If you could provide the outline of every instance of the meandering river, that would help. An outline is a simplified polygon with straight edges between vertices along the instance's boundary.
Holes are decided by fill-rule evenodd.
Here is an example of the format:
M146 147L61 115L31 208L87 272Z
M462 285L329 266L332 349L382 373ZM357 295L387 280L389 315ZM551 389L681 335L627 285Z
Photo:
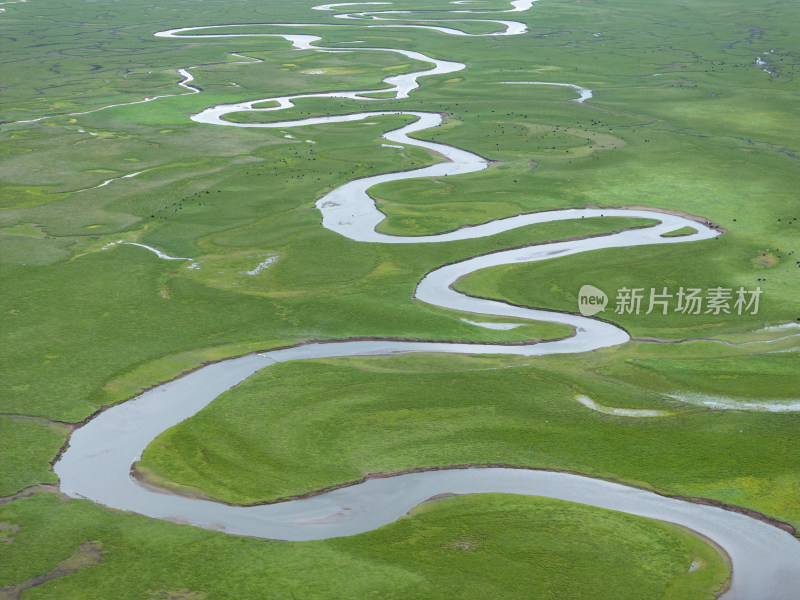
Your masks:
M332 97L379 101L368 94L391 91L396 98L407 98L422 77L453 73L466 67L462 63L435 59L418 52L387 48L347 47L348 51L393 52L435 65L430 69L386 78L384 89L290 95L211 107L192 117L196 122L211 126L284 129L402 114L415 118L413 122L383 135L393 144L418 146L441 154L447 161L410 171L378 175L348 182L317 201L324 227L360 243L439 243L488 236L531 224L592 217L634 217L659 220L656 226L583 239L512 249L470 258L431 271L420 281L414 296L427 303L472 313L563 323L575 327L576 335L562 340L522 345L466 344L435 342L362 341L315 343L237 358L210 365L102 412L72 434L69 447L54 467L65 493L121 509L237 534L289 540L308 540L361 533L393 521L418 504L440 493L508 492L558 498L680 524L710 538L728 552L733 566L733 581L725 599L793 599L800 588L800 542L782 530L742 514L667 497L623 485L571 474L517 469L472 469L442 470L375 479L302 500L252 507L240 507L176 495L142 486L130 474L131 467L155 436L201 410L218 396L264 367L287 361L344 356L389 355L414 352L483 353L530 355L583 352L627 342L627 332L597 319L525 308L459 294L451 286L461 276L491 266L536 261L606 248L690 242L712 238L720 233L700 221L652 210L604 209L574 209L527 214L434 235L411 237L385 235L374 229L384 218L366 191L380 182L477 172L489 166L484 158L463 149L412 138L409 134L440 126L441 114L416 111L370 111L357 114L268 123L233 123L223 118L229 113L247 111L267 112L285 109L297 98ZM343 50L316 46L318 36L292 33L230 33L241 24L173 29L155 34L161 38L267 36L286 38L295 48L330 52ZM403 26L434 30L447 35L469 35L457 29L409 23L383 23L404 12L336 14L366 28ZM498 35L519 35L528 31L524 24L511 21L490 21L498 24ZM262 24L266 29L337 27L329 24ZM591 98L591 91L573 83L519 82L534 85L567 85L578 92L583 100ZM507 13L529 10L534 0L515 0ZM689 225L697 233L676 238L661 235ZM317 11L360 3L318 5ZM459 10L451 12L462 14L487 12ZM254 107L273 100L270 108Z

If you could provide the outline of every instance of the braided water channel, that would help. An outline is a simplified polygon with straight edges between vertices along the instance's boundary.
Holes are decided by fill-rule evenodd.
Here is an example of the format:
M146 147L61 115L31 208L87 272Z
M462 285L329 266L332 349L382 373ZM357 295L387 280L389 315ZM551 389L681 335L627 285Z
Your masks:
M261 369L277 363L306 359L430 352L469 354L482 353L533 356L591 351L628 342L628 333L610 323L573 314L531 309L456 293L451 284L469 273L493 266L537 261L595 250L642 245L684 243L712 238L720 234L702 220L650 210L610 209L572 209L525 214L435 235L394 237L375 230L384 217L366 191L381 182L476 172L488 167L488 161L466 150L410 137L412 133L437 127L443 120L439 113L414 111L379 111L269 123L234 123L223 118L228 114L242 111L269 112L292 107L294 98L329 97L376 101L369 93L393 91L396 99L407 98L421 77L450 73L466 68L462 63L434 59L418 52L386 48L351 48L347 51L390 52L434 64L433 68L383 79L389 89L299 94L214 106L192 117L195 122L212 126L283 129L360 120L388 115L408 115L416 120L383 135L389 142L428 149L446 158L444 162L409 171L383 174L347 182L317 201L324 227L359 243L438 243L483 237L533 224L593 217L629 217L659 220L656 226L594 237L512 249L469 258L431 271L419 283L414 297L430 304L471 313L561 323L573 326L576 335L556 341L514 345L387 341L319 342L246 356L212 364L102 412L72 434L68 448L55 466L63 493L146 515L220 530L231 534L300 541L358 534L392 522L418 504L438 494L502 492L543 496L610 509L682 525L715 541L730 557L734 577L724 599L791 598L800 587L800 542L785 531L743 514L672 498L620 484L567 473L501 468L478 468L427 471L374 479L300 500L245 507L178 495L144 486L131 476L131 468L151 441L163 431L192 416L223 393ZM292 33L229 33L246 24L173 29L155 34L161 38L282 37L299 49L335 52L343 49L314 46L318 36ZM364 27L412 27L435 30L446 35L469 35L456 29L403 22L386 24L396 12L336 15ZM501 29L493 35L520 35L528 31L523 23L493 20ZM329 28L337 25L291 24L259 24L266 28ZM688 226L696 232L688 236L662 238L663 234ZM516 0L508 13L529 10L534 0ZM459 21L464 13L484 11L455 10ZM329 10L336 5L321 5L317 10ZM255 105L272 102L266 109ZM228 33L208 33L222 28Z

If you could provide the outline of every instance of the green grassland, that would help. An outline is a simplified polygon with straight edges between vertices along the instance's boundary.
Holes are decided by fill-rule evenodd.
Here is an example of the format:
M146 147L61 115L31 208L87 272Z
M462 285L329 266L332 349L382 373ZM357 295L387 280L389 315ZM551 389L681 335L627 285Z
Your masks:
M12 495L22 489L42 483L56 483L58 479L49 467L49 462L59 451L68 432L68 428L64 424L30 421L0 416L0 454L4 458L0 464L0 496Z
M50 493L0 507L0 533L13 539L3 550L4 575L16 583L51 570L87 540L101 544L102 560L94 566L26 591L25 598L86 598L155 599L167 597L189 600L250 597L267 598L306 597L467 598L476 596L580 599L610 593L616 598L664 597L668 599L713 598L713 590L722 587L728 572L719 554L693 536L673 526L628 515L548 499L502 495L464 496L423 504L398 521L377 530L357 536L302 543L256 540L104 510L86 501L64 501Z
M689 391L714 396L736 393L736 397L765 398L760 373L771 373L770 400L796 399L795 355L745 352L706 343L693 343L686 348L662 350L655 344L638 344L581 357L543 357L513 369L499 367L498 360L469 357L420 357L338 359L281 364L269 368L227 393L192 418L160 435L144 454L138 469L145 480L233 502L246 504L299 494L375 473L428 466L497 463L575 471L679 495L710 496L729 503L740 504L800 525L800 464L796 414L710 410L673 397ZM591 411L574 400L581 393L604 405L623 408L665 409L674 414L660 418L611 417Z
M688 1L679 5L635 1L540 0L529 12L497 16L527 22L531 32L525 36L462 38L414 28L371 28L312 9L320 0L128 3L33 1L4 5L0 142L0 497L56 479L50 464L67 438L67 425L210 361L305 341L364 336L504 342L563 337L570 328L542 322L502 332L466 324L494 319L429 307L412 299L418 279L441 264L505 248L648 225L646 220L602 218L529 227L485 239L428 245L359 244L322 229L314 200L350 179L441 161L417 147L383 148L380 134L410 121L408 116L384 116L356 123L269 130L197 125L188 116L215 104L331 90L381 89L386 76L427 68L394 52L355 52L356 46L404 48L469 65L461 72L423 79L407 100L302 99L287 111L231 114L231 121L265 122L369 110L425 110L445 113L445 125L416 136L468 149L494 161L488 170L463 176L382 184L370 191L387 217L379 229L396 235L423 235L527 212L574 207L649 206L701 215L727 230L716 240L603 251L482 271L457 282L461 291L529 306L576 312L580 285L595 284L613 299L618 288L762 288L758 315L599 314L642 339L720 339L666 344L643 341L586 355L521 358L439 356L312 361L271 367L159 438L146 452L138 470L153 481L235 502L269 500L359 478L368 472L446 464L498 462L575 471L673 494L702 496L751 508L800 527L798 414L715 410L680 399L691 395L775 402L797 400L797 336L761 328L800 319L797 200L800 124L795 117L798 4L780 0L763 7L742 0ZM87 540L103 542L101 563L23 593L23 598L162 597L185 590L184 597L397 597L521 597L541 590L542 597L711 598L727 571L713 551L693 537L659 523L540 499L494 496L451 499L422 506L406 519L362 536L299 545L243 539L104 510L86 502L40 494L0 505L0 537L22 526L0 554L1 587L50 571ZM337 54L294 50L282 38L158 39L152 33L172 27L275 22L333 24L308 30L255 26L242 32L319 34L321 44L354 50ZM667 409L667 418L636 419L598 414L575 401L580 393L607 407ZM425 19L449 18L441 1L397 0L391 9L425 10ZM595 97L580 105L572 88L507 84L503 81L546 81L591 87ZM108 243L140 242L193 261L163 261L144 248ZM489 23L446 23L478 34L497 28ZM176 86L189 66L199 93ZM256 276L245 274L271 255L278 260ZM507 3L491 0L474 8L507 8ZM708 566L686 574L693 559Z
M458 282L457 289L473 295L501 298L514 303L574 312L578 305L579 286L575 281L575 272L580 274L580 283L596 284L608 294L612 306L601 316L622 326L634 336L679 339L690 337L715 337L724 333L753 331L773 323L792 321L800 317L795 300L798 277L786 259L781 266L766 267L759 261L765 248L750 244L737 244L736 235L732 234L695 244L677 245L665 251L663 247L615 249L549 261L535 267L516 265L506 268L496 268L469 275ZM677 292L681 287L699 289L707 296L707 290L721 287L732 291L733 296L740 287L750 291L760 288L762 292L757 313L742 308L741 314L730 304L728 313L714 314L705 303L699 314L677 312ZM615 313L617 291L626 288L642 288L644 297L639 314ZM648 315L650 290L662 293L665 287L672 296L666 315L659 304Z

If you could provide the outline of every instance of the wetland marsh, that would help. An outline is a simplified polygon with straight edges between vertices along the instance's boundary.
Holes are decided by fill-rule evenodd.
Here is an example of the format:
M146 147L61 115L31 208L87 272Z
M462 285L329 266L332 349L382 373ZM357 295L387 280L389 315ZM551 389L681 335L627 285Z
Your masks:
M8 535L0 594L66 564L83 543L99 549L100 560L25 590L23 598L84 597L87 589L122 597L251 597L373 595L384 597L489 596L629 597L724 598L790 598L799 563L800 485L795 331L797 282L795 200L797 136L789 101L795 91L790 2L757 14L731 0L723 13L700 3L642 11L634 3L476 2L464 7L408 0L385 6L213 3L190 15L184 6L38 5L32 0L0 14L10 32L2 133L6 145L0 236L4 289L3 491L0 528ZM669 313L607 310L599 320L576 314L581 283L611 289L759 289L759 310ZM298 543L238 538L223 532L258 535L221 500L285 513L269 538L353 537ZM364 483L302 501L319 507L304 516L297 502L269 503L365 479ZM523 479L589 486L604 490L571 497ZM548 494L561 500L488 493L435 500L388 524L429 496L479 492ZM701 532L723 549L673 526L607 511L607 507L675 522ZM109 510L105 505L222 530L208 531ZM689 522L648 508L645 498L699 518ZM187 404L159 402L188 384ZM191 565L200 547L209 559L204 575ZM340 577L354 567L366 575L357 582ZM375 504L391 509L384 517L367 517ZM27 78L19 66L40 57ZM442 470L447 464L496 468ZM604 558L590 549L608 543Z

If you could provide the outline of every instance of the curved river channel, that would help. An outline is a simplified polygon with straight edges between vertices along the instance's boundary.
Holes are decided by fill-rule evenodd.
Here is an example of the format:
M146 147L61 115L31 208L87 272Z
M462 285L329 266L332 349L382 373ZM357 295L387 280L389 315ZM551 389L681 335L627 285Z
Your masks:
M419 284L414 296L430 304L473 313L563 323L575 328L575 336L557 341L516 345L386 341L321 342L246 356L212 364L102 412L72 434L69 447L54 467L63 492L116 508L236 534L286 540L309 540L358 534L394 521L414 506L438 494L500 492L547 496L680 524L711 539L729 554L734 577L724 599L790 599L800 590L800 542L785 531L739 513L693 503L602 480L565 473L499 468L437 470L375 479L305 499L243 508L179 495L140 485L129 472L153 438L202 409L223 393L264 367L286 361L345 356L390 355L414 352L479 353L534 355L583 352L628 342L627 332L597 319L519 307L495 301L469 297L454 291L451 284L466 274L492 266L536 261L604 248L688 242L712 238L720 233L702 221L651 210L605 209L574 209L526 214L436 235L416 237L390 236L374 230L384 217L367 194L367 189L380 182L425 177L462 174L486 169L486 159L456 147L413 139L408 134L439 126L441 114L415 111L381 111L272 123L233 123L224 119L225 114L246 111L270 112L290 107L294 98L333 97L380 101L369 93L393 91L396 98L407 98L421 77L450 73L466 68L462 63L438 60L417 52L396 49L348 47L347 51L393 52L435 65L424 71L385 78L386 89L302 94L211 107L191 118L204 125L283 129L401 114L416 118L413 122L383 135L389 142L426 148L448 159L444 162L415 170L374 176L348 182L317 201L324 227L360 243L438 243L483 237L531 224L592 217L636 217L659 220L658 225L596 237L518 248L470 258L430 271ZM177 29L156 33L161 38L267 36L282 37L298 48L332 53L344 49L315 47L318 36L289 33L229 33L240 24ZM403 13L386 11L382 13L337 14L351 27L411 27L434 30L446 35L470 35L456 29L426 25L384 23ZM491 20L499 26L496 35L520 35L528 31L523 23ZM344 25L261 24L272 29L308 27L330 28ZM515 0L507 12L530 10L534 0ZM665 238L661 235L688 226L697 232L691 235ZM584 101L592 92L570 83ZM487 14L459 9L453 22L463 21L464 13ZM316 10L330 10L337 5L320 5ZM272 101L268 109L253 106ZM208 33L221 28L228 33ZM527 82L534 85L566 85Z

